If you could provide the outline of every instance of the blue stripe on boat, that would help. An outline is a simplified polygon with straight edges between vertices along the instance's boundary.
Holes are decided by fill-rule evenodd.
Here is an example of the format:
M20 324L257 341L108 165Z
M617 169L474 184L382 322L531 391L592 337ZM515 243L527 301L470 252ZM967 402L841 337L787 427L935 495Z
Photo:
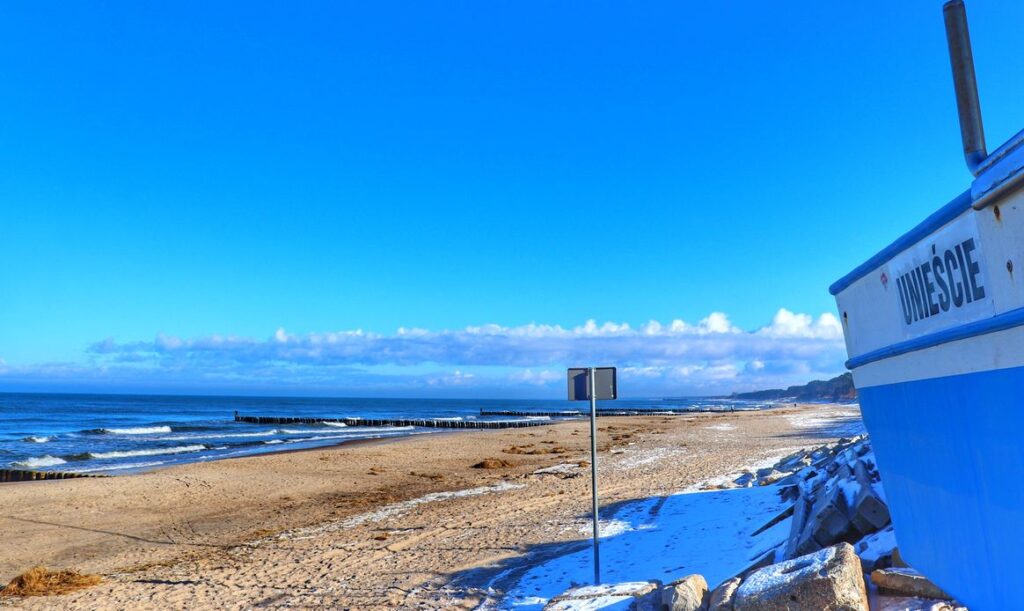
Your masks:
M846 367L851 370L876 361L932 347L942 344L1012 328L1024 324L1024 308L1020 308L986 319L969 323L874 350L850 359L846 363Z

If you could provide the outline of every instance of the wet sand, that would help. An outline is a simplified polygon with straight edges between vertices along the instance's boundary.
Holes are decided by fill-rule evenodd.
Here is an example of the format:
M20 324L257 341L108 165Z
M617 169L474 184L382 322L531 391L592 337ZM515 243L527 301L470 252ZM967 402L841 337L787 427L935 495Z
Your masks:
M103 585L62 597L0 600L0 607L39 609L243 609L256 607L327 608L473 608L491 574L520 565L528 554L552 553L558 543L584 539L588 535L589 461L588 423L577 421L536 428L448 433L187 465L149 473L111 478L0 484L0 581L38 564L104 575ZM798 406L767 411L664 417L610 417L601 419L599 437L602 505L675 492L726 475L754 463L857 432L860 414L849 406ZM490 457L512 465L486 470L471 467Z

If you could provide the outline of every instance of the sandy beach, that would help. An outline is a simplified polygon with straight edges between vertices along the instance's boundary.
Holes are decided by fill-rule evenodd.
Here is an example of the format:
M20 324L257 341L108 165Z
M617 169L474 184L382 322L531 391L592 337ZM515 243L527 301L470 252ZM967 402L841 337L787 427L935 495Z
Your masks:
M481 602L489 576L545 554L559 554L560 544L585 539L589 530L588 423L580 421L535 428L441 434L187 465L131 476L0 485L0 527L4 532L0 577L4 582L36 564L103 575L103 584L71 595L30 599L0 598L0 606L30 609L241 609L259 607L322 608L472 608ZM750 465L860 431L856 407L803 405L767 411L601 419L599 439L602 505L673 493L734 473ZM496 459L497 468L473 468L485 459Z

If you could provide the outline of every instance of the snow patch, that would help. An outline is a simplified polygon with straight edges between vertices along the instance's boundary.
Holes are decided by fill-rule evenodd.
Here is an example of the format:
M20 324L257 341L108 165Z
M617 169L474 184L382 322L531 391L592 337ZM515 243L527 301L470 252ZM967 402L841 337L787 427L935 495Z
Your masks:
M650 464L660 462L677 456L686 452L679 448L665 447L648 450L625 451L626 456L613 465L617 468L627 470Z
M532 472L535 475L555 474L560 475L574 475L578 473L580 469L579 464L569 463L561 463L553 466L539 469Z
M545 608L548 611L594 611L601 610L605 611L620 610L625 611L629 609L635 599L630 596L613 596L610 595L584 599L571 599L559 601Z
M653 497L623 504L607 523L622 522L622 532L601 540L602 577L608 584L656 580L666 583L693 573L703 574L710 583L718 583L741 570L766 551L783 543L788 537L791 519L785 519L755 536L753 532L785 510L788 504L779 497L777 485ZM531 566L508 587L506 598L497 604L498 608L541 609L540 599L551 600L575 584L590 583L593 573L592 550L588 547ZM622 608L627 608L635 598L629 597ZM619 604L604 599L602 603Z
M611 584L607 584L584 586L572 589L566 592L563 596L570 598L587 598L604 595L619 596L624 595L635 596L644 591L649 589L652 584L647 581L634 581Z
M875 562L880 558L889 554L897 547L897 543L893 527L890 526L884 530L869 535L860 540L854 547L859 557L869 562Z
M731 431L736 429L736 426L734 424L726 423L718 423L720 424L715 424L704 427L706 430L725 431Z
M599 538L613 537L635 529L627 522L613 519L614 520L599 520ZM593 523L594 522L590 521L580 527L579 531L588 535L592 535Z

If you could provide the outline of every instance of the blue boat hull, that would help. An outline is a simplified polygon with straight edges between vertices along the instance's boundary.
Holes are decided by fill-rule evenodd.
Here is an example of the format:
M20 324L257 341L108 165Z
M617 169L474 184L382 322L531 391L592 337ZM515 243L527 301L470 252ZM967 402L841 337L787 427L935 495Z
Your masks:
M972 609L1015 609L1022 604L1012 585L1020 576L1019 563L1024 552L1024 488L1019 481L1024 474L1024 453L1021 438L1024 422L1024 366L869 387L860 390L862 412L875 449L901 552L907 561L960 600L970 601Z

